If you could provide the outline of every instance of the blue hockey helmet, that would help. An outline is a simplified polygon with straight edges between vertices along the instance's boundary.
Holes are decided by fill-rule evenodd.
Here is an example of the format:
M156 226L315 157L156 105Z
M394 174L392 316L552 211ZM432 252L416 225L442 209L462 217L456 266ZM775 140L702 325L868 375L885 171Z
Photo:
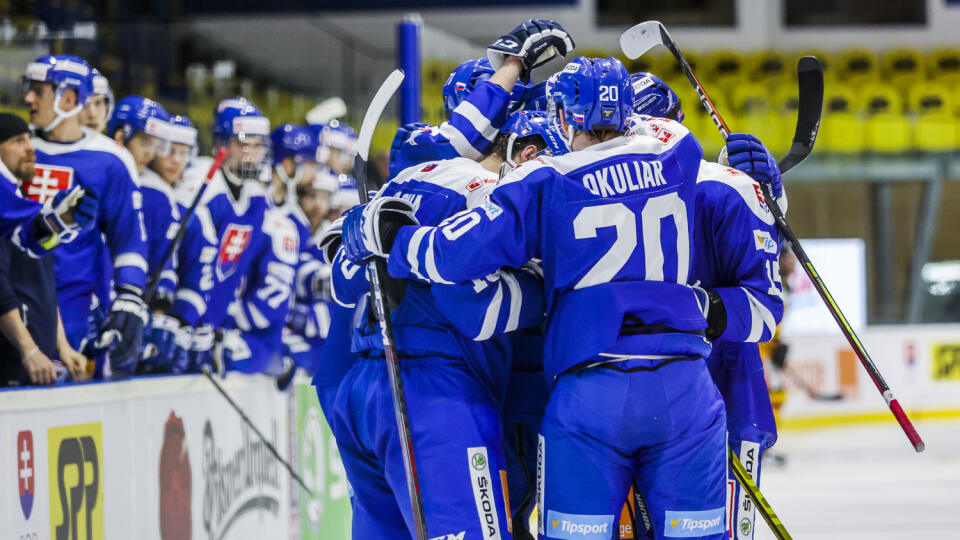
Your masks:
M181 115L173 115L168 119L168 124L164 129L164 133L163 137L171 144L169 145L170 155L181 159L186 158L187 162L198 154L198 132L188 117ZM172 145L179 144L188 147L187 152L182 152Z
M553 157L565 154L568 150L562 139L562 135L550 126L545 111L529 111L525 110L513 113L507 120L500 133L508 135L506 151L506 161L512 168L519 165L512 160L514 145L518 139L533 136L539 136L545 144L544 151Z
M650 73L640 72L630 75L633 106L633 113L660 118L665 118L682 122L685 116L681 108L681 103L679 98L673 90L660 78Z
M353 128L338 120L333 120L328 123L314 125L310 128L316 133L317 147L316 161L328 165L338 173L345 173L352 169L358 149L357 135Z
M117 130L122 130L124 141L128 141L134 134L141 132L165 140L170 115L158 102L140 96L130 95L119 101L108 122L107 129L110 137L114 137Z
M275 166L279 164L286 158L292 158L297 165L305 161L316 161L317 141L312 131L307 128L291 123L286 123L273 130L271 137L272 161Z
M486 58L480 58L467 61L458 66L449 76L441 90L445 112L448 117L451 113L476 87L481 82L487 80L493 75L495 71ZM512 112L516 110L523 104L524 98L529 86L523 82L517 81L511 93L511 100L508 106L508 111Z
M20 95L25 97L30 90L30 83L35 82L47 83L53 86L55 97L53 106L55 115L54 119L48 126L42 126L43 130L49 132L61 123L63 119L77 115L86 104L93 93L93 80L91 67L81 58L70 55L48 55L39 58L27 65L24 75L20 79ZM68 89L75 90L77 97L77 106L69 111L65 111L60 108L61 99Z
M243 96L223 99L218 105L215 111L213 127L214 146L219 147L228 146L231 140L236 140L242 148L239 155L229 154L224 168L231 173L227 175L228 179L235 182L239 180L257 180L268 182L270 131L270 122L253 102ZM238 179L230 177L234 174Z
M530 111L547 111L547 86L549 81L545 80L527 89L524 99L523 110Z
M331 200L331 208L343 211L361 203L360 202L359 192L356 181L351 175L341 174L337 176L338 187Z
M222 100L218 105L215 112L213 126L213 136L216 145L221 146L226 144L231 138L235 137L242 141L248 136L260 136L266 138L270 136L270 122L251 100L239 96Z
M605 130L624 132L629 118L633 113L632 90L629 83L629 74L621 62L615 58L587 58L582 56L571 60L557 76L548 80L548 119L555 129L563 133L568 147L572 141L574 131ZM566 122L567 132L562 130L561 117Z

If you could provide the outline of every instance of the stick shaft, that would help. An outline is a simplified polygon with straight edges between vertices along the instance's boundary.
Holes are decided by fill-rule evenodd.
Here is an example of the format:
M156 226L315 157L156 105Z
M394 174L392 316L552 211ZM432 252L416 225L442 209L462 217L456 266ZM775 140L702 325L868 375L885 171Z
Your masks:
M754 504L778 540L792 540L792 538L770 504L762 494L750 475L744 468L738 457L732 450L728 448L729 462L734 475L741 487Z

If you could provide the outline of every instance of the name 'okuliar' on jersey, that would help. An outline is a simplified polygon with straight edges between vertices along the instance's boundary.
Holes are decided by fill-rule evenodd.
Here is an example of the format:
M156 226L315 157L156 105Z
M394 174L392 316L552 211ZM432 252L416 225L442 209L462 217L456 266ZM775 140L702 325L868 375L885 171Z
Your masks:
M635 160L616 163L585 173L581 178L584 187L596 196L607 197L621 195L630 191L639 191L666 185L667 181L663 176L663 163L658 160L644 161Z

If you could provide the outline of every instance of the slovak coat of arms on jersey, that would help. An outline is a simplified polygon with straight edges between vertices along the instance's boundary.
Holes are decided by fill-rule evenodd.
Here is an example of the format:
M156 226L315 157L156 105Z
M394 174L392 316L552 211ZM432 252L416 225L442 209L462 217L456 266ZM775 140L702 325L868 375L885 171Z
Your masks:
M35 177L23 185L22 190L26 198L42 204L56 195L59 191L69 189L74 184L74 169L70 167L58 166L38 163L35 167Z
M17 434L17 443L16 447L19 495L21 506L25 519L29 519L35 495L35 477L33 442L31 431L22 431Z
M230 224L226 229L225 233L222 240L216 264L216 272L221 281L232 275L236 268L239 260L249 245L252 231L252 227L248 225Z

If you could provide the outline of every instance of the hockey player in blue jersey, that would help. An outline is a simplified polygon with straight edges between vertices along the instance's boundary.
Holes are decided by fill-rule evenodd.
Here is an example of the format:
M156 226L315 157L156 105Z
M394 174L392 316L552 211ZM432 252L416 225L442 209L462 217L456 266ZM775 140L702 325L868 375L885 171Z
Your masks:
M724 533L725 421L724 407L703 359L710 351L703 308L707 294L687 286L694 234L687 217L694 214L695 185L702 152L695 138L680 125L666 141L651 137L623 137L632 106L628 74L619 60L579 58L567 64L551 88L549 114L574 151L562 157L541 157L510 172L479 208L459 214L435 227L398 226L405 222L378 211L378 203L346 215L343 230L345 252L357 262L373 255L387 256L391 276L441 283L464 282L505 266L516 266L532 258L542 258L547 301L545 368L553 387L541 430L538 477L541 538L613 537L625 497L633 482L646 494L657 537L677 536L720 539Z
M332 120L328 123L309 126L315 135L318 144L316 160L319 164L324 165L338 175L344 174L349 176L354 166L354 161L357 151L357 136L355 130L345 123L338 120Z
M536 65L525 66L519 75L510 70L497 72L488 59L474 59L463 63L450 74L442 89L443 104L448 120L437 127L421 123L402 126L395 134L390 153L389 178L406 168L426 161L462 157L478 160L488 151L494 138L506 120L508 113L517 110L522 104L529 87L524 81L529 81L530 72ZM530 19L514 29L511 34L534 35L538 33L548 35L554 31L565 35L557 47L563 57L574 49L574 42L556 22L542 19ZM503 51L491 49L490 57L498 62L497 67L501 67Z
M21 90L30 112L30 121L41 133L34 141L37 151L36 177L24 186L25 196L42 203L60 191L78 184L91 189L100 195L96 229L83 233L73 242L56 251L55 268L60 309L68 341L79 350L84 342L95 338L99 349L109 349L109 358L113 369L121 373L131 373L136 363L147 313L142 297L146 278L146 241L135 165L129 153L107 137L81 127L78 115L92 93L91 71L86 62L76 57L59 55L42 57L27 66ZM112 277L114 300L103 298L104 283L109 283ZM107 320L98 326L90 312ZM110 263L106 268L97 262L106 260ZM102 312L109 304L109 313Z
M86 127L96 132L103 132L106 128L109 120L112 116L116 102L107 78L100 72L96 68L92 68L92 74L93 92L86 105L80 113L81 124Z
M783 313L782 286L779 274L778 253L782 241L756 180L770 183L777 198L785 207L786 199L776 161L757 139L747 134L729 134L725 151L730 166L705 161L701 163L696 190L697 199L695 255L690 279L706 290L710 298L707 336L715 343L707 364L725 402L730 447L736 452L755 481L759 483L762 453L776 441L776 430L757 343L770 340ZM631 75L634 110L640 117L635 117L630 132L662 137L672 132L673 121L681 122L684 117L679 98L663 81L648 72ZM731 538L750 540L753 536L755 521L753 505L731 474L728 479L728 505L727 528Z

